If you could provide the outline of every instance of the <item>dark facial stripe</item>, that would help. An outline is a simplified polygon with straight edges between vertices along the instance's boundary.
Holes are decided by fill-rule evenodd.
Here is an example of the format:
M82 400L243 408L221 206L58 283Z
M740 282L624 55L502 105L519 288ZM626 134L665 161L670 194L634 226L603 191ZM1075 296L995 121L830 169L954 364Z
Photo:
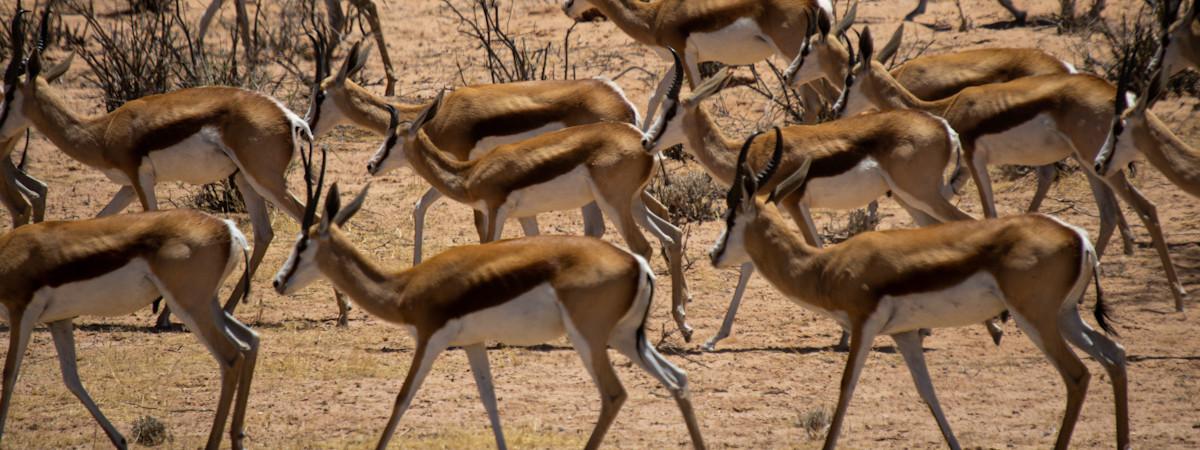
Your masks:
M2 130L9 115L15 97L16 85L5 85L4 98L4 102L0 111L0 130Z

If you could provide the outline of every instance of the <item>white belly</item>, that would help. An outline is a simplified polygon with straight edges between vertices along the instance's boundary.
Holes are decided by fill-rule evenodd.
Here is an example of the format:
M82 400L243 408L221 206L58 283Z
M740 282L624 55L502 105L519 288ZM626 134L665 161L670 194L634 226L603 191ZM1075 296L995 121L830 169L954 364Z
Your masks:
M877 162L870 158L865 158L853 168L837 176L811 179L805 188L805 193L802 200L805 205L811 208L845 210L860 208L875 200L888 191L889 187L882 171Z
M593 201L593 193L590 187L589 174L586 167L580 166L547 182L526 187L510 193L505 204L509 217L517 218L530 216L545 212L575 209Z
M729 25L716 31L690 34L688 41L688 47L696 49L699 59L696 63L707 61L715 61L730 65L744 65L753 64L765 59L775 52L775 47L759 27L757 23L749 18L743 18L735 21Z
M989 272L978 272L958 284L939 291L897 296L885 296L880 303L879 311L891 314L883 328L881 334L892 334L924 328L936 328L966 326L979 323L994 317L1006 308L1004 299L994 277Z
M192 135L170 147L150 152L148 156L154 170L156 181L178 181L195 184L207 184L227 177L236 170L236 165L225 153L219 137L214 129L204 128L199 133Z
M159 296L159 291L150 279L148 269L144 260L135 259L119 269L91 279L64 284L57 287L44 287L35 292L35 299L45 297L46 307L38 321L47 323L59 320L83 316L116 316L130 314L142 308Z
M1004 132L980 137L977 141L978 151L983 151L989 165L998 165L1005 164L1038 166L1054 163L1072 155L1073 147L1068 138L1058 131L1055 121L1049 115L1041 114L1031 120Z
M501 305L475 312L447 323L446 327L456 328L457 332L450 345L461 346L487 342L498 342L510 345L531 345L543 343L561 337L565 332L562 314L556 292L549 284L543 284Z
M552 122L538 128L521 133L506 135L488 136L476 142L469 154L469 159L475 159L490 152L501 145L518 142L549 132L566 128L565 124L561 122Z

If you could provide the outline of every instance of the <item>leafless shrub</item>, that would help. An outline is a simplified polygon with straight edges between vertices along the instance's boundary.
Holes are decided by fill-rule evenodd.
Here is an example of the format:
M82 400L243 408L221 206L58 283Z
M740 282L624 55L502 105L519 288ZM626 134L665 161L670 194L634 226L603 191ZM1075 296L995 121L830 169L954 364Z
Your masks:
M671 220L676 223L701 222L714 220L720 217L722 207L719 202L724 198L725 192L714 183L708 174L700 171L690 171L680 174L671 175L669 184L665 181L667 177L655 177L647 190L665 205L671 213Z
M854 210L848 213L846 225L840 229L834 229L826 226L821 234L824 240L828 243L840 243L858 234L868 231L874 231L882 220L877 211L877 204L872 202L868 207Z
M142 416L135 420L132 427L132 435L133 441L139 445L150 447L161 445L169 439L169 434L164 424L157 419L151 416Z
M220 182L207 184L203 186L198 194L190 197L187 201L189 207L213 213L238 213L245 212L245 204L235 184L229 178Z
M1096 21L1081 29L1082 36L1077 49L1084 57L1080 68L1085 72L1096 73L1115 83L1119 76L1122 55L1130 55L1135 67L1147 67L1157 51L1159 46L1156 14L1142 5L1133 17L1123 16L1120 22L1115 26L1103 21ZM1131 81L1132 92L1141 92L1149 74L1144 74L1148 76L1138 77ZM1094 37L1099 36L1099 46Z
M461 33L479 43L485 54L484 65L489 74L492 83L575 78L575 68L570 61L570 36L577 23L567 29L561 45L556 49L553 41L539 42L511 34L510 24L515 0L509 4L507 13L502 15L499 0L470 0L471 9L469 13L455 6L451 0L442 1L458 19ZM466 83L463 68L459 62L460 79ZM562 72L558 73L560 63Z
M816 439L822 436L832 420L827 411L823 408L814 408L801 415L798 420L797 425L804 429L809 439Z

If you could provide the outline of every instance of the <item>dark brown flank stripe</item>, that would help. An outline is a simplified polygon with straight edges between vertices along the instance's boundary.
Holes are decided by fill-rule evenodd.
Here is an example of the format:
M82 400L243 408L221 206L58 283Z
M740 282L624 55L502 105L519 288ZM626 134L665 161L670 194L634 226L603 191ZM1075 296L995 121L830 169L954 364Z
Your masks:
M563 105L544 105L540 108L517 111L513 111L506 114L484 118L476 122L469 132L472 139L475 143L491 136L502 136L518 134L537 129L551 123L564 120L566 116Z
M823 178L830 178L838 176L854 168L864 159L870 156L871 150L876 149L892 149L895 145L895 139L890 136L877 137L871 136L865 136L861 140L851 143L850 147L822 157L813 161L806 182L792 194L802 196L806 191L808 181Z
M228 113L224 108L212 109L201 115L194 115L183 117L178 120L148 130L137 137L134 149L144 155L156 150L164 149L175 145L191 136L197 134L204 126L213 125L220 118Z
M1040 96L1038 100L1021 104L1002 110L1003 114L995 114L984 119L967 128L968 124L952 124L959 133L962 142L972 144L979 138L987 135L1005 132L1031 120L1040 114L1057 109L1059 101L1057 96L1052 97ZM957 104L953 108L960 110L971 110L975 108L975 100L967 99L961 105Z
M698 16L687 22L680 24L679 29L685 36L694 33L700 33L716 31L728 26L739 18L757 16L763 6L754 1L748 1L721 9L708 10L705 14Z
M540 161L534 170L521 173L519 177L513 178L506 174L490 174L494 176L499 175L503 184L498 186L505 192L510 192L550 181L586 163L596 149L604 144L600 142L588 141L577 144L569 150L560 152Z
M448 284L441 286L448 290L458 287L462 290L442 297L438 302L430 302L425 319L439 329L448 321L462 317L468 314L501 305L533 289L537 286L551 281L556 272L556 267L550 260L532 260L527 265L507 270L503 273L480 279L460 280L460 284Z

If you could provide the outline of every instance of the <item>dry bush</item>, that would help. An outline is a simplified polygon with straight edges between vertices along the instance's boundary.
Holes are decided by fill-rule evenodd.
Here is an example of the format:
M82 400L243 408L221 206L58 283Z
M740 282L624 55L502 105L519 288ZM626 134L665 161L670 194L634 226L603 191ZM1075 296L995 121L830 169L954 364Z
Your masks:
M816 408L808 411L799 417L797 425L804 429L809 439L816 439L823 436L831 421L831 417L824 408Z
M131 432L133 441L139 445L143 446L152 447L160 445L166 442L169 438L169 434L164 423L149 415L140 417L134 421Z
M576 78L575 68L570 61L570 36L578 22L574 23L566 30L561 45L556 47L555 42L531 40L524 36L514 35L511 31L511 18L516 1L510 2L503 14L500 0L470 0L470 12L458 7L450 0L442 0L458 20L461 33L478 43L485 54L483 65L488 72L492 83ZM458 62L460 79L467 84L461 63Z
M647 190L663 203L671 213L671 221L675 223L702 222L714 220L720 217L723 206L719 203L725 198L725 191L716 185L707 173L700 171L690 171L671 176L668 184L667 177L655 177Z

